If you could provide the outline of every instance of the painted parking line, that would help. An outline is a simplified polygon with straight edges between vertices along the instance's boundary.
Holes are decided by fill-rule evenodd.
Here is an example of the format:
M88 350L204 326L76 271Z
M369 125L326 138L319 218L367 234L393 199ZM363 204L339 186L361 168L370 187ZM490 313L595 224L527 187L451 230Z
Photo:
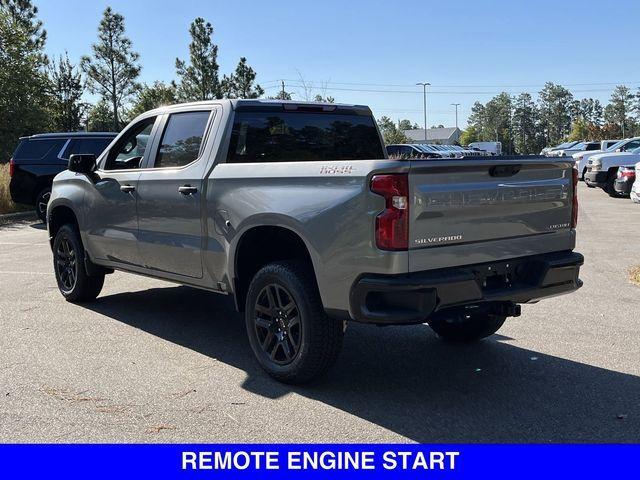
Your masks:
M17 242L0 242L0 246L12 246L16 245L21 246L35 246L48 245L48 243L47 242L37 243Z
M53 272L38 272L18 271L4 271L0 270L0 274L15 275L53 275Z

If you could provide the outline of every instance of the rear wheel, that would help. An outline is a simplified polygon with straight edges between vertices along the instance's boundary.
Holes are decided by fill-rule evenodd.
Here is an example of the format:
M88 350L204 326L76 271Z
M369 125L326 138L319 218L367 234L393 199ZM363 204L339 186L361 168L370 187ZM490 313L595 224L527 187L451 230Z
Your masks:
M610 175L608 179L607 180L606 184L603 188L603 189L609 196L614 197L618 197L618 195L616 191L615 190L615 186L616 175Z
M437 315L428 322L430 327L444 340L465 342L478 340L489 336L497 332L506 320L506 316L494 315L482 312L478 313L466 313L462 311L448 313L445 312Z
M36 198L35 210L38 217L43 223L46 223L46 215L47 207L50 197L51 193L51 189L47 187L41 191L39 193Z
M53 245L54 269L57 282L60 291L67 301L79 303L94 300L99 294L104 284L104 274L88 276L84 266L85 252L78 231L73 225L65 224L56 233Z
M250 285L246 300L245 319L248 336L252 350L263 369L279 381L297 384L306 382L322 375L333 365L340 351L343 335L343 325L341 321L328 317L323 308L312 270L303 262L287 261L268 264L256 273Z

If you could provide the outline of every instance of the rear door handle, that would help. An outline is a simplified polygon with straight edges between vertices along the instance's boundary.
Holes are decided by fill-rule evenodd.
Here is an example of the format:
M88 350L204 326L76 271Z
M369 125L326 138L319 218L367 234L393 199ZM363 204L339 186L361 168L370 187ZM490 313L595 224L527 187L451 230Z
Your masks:
M131 193L135 191L136 190L135 186L127 184L125 184L120 186L120 190L125 193Z
M192 186L188 185L183 185L178 188L178 192L184 195L191 195L196 194L198 190L197 187Z

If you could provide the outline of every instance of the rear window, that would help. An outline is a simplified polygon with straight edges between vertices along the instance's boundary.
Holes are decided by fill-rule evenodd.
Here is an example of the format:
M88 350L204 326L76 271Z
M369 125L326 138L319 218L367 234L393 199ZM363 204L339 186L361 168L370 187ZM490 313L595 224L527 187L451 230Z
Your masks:
M14 160L40 160L51 154L56 157L68 139L62 138L60 139L25 139L21 141L13 156Z
M379 159L384 158L382 146L373 118L369 115L330 113L245 111L236 113L234 121L227 161L231 163L272 162Z
M68 159L72 154L93 154L97 156L105 149L112 140L112 138L77 138L72 140L62 156L62 158Z

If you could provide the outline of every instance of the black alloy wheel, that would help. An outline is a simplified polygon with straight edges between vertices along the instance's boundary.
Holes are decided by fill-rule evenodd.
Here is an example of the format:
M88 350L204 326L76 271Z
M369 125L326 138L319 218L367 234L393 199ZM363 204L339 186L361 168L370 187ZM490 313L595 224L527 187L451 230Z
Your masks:
M60 288L65 292L71 292L75 286L78 274L78 268L77 255L73 245L69 238L65 236L60 241L55 252L56 271L60 284Z
M256 335L261 348L274 363L281 365L286 365L291 363L299 353L302 340L302 324L300 320L300 312L291 294L282 285L271 283L264 287L257 296L254 311L254 326Z

